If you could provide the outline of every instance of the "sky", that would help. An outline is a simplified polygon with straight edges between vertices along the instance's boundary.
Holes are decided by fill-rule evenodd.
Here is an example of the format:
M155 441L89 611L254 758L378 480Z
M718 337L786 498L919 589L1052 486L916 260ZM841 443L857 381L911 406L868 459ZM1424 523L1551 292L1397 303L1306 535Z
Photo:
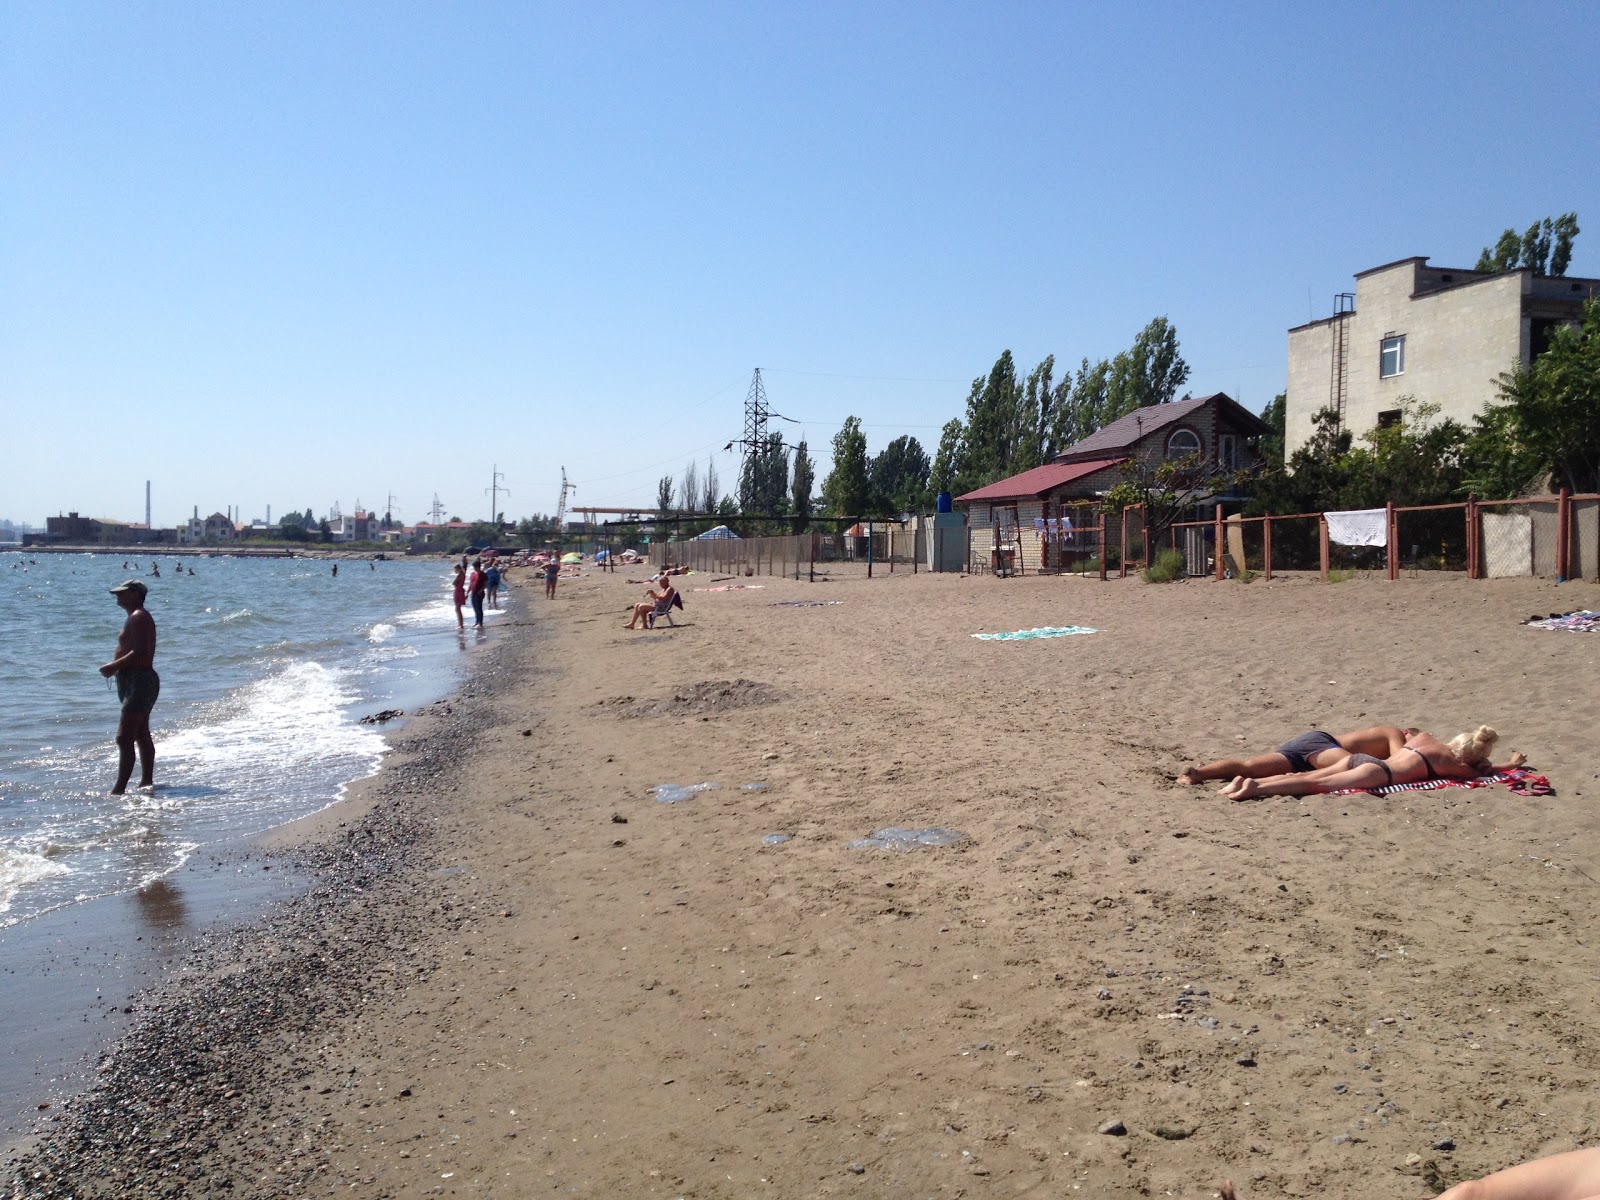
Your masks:
M873 454L906 433L933 453L943 423L963 414L969 384L1009 348L1022 373L1050 354L1061 370L1117 354L1157 315L1174 323L1195 396L1223 390L1257 412L1285 387L1287 329L1327 315L1356 272L1415 254L1465 268L1506 228L1575 210L1582 225L1569 275L1600 276L1599 4L805 3L150 3L8 0L0 19L0 518L39 525L59 513L142 521L148 479L157 526L231 508L244 520L301 509L389 510L400 520L490 517L492 488L507 519L557 510L564 469L572 505L652 506L660 477L713 467L725 492L736 488L745 401L756 367L787 441L806 439L823 480L833 434L856 415Z

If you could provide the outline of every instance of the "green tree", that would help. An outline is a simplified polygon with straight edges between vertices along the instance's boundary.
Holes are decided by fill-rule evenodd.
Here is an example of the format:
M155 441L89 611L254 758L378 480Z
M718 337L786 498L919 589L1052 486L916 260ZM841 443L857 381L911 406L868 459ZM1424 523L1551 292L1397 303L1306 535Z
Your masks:
M306 541L308 536L302 520L299 514L294 513L284 516L280 521L278 532L280 537L284 540L301 542Z
M674 482L672 475L665 475L658 480L657 507L660 514L665 515L670 514L673 510Z
M1549 472L1554 486L1564 486L1578 493L1600 489L1600 299L1586 302L1581 326L1560 326L1552 332L1549 347L1529 365L1500 375L1497 404L1490 409L1491 416L1523 464L1540 473Z
M702 497L698 475L697 463L691 459L685 466L681 482L678 487L676 507L685 514L692 514L698 511Z
M1011 352L1007 348L996 361L987 376L973 380L967 402L964 437L963 474L960 484L963 488L978 487L1011 474L1021 427L1021 393Z
M318 524L319 540L323 543L330 543L332 540L332 531L330 523L326 519L322 519Z
M1488 248L1483 249L1474 269L1484 272L1500 272L1522 268L1531 269L1535 275L1564 276L1571 260L1573 240L1580 231L1575 213L1568 213L1556 218L1547 217L1533 223L1520 237L1511 227L1504 230L1492 251Z
M815 461L809 456L807 443L803 438L796 447L794 458L791 491L791 511L797 519L795 532L803 532L812 517Z
M873 508L880 513L891 515L925 510L928 506L929 458L915 437L904 435L891 441L869 464L869 477Z
M1346 508L1377 507L1391 501L1399 505L1422 505L1450 502L1463 493L1463 454L1468 438L1467 430L1454 420L1438 421L1439 405L1401 398L1402 420L1362 435L1365 447L1354 452L1354 473L1360 489L1342 498Z
M1225 469L1213 458L1196 452L1179 458L1152 461L1137 457L1128 461L1121 469L1122 478L1106 495L1103 503L1108 512L1120 513L1125 507L1143 505L1145 526L1150 546L1158 545L1167 529L1202 501L1227 492L1247 478L1248 472Z
M469 527L467 534L470 544L486 547L495 545L501 534L501 529L495 522L487 521L474 521Z
M713 460L709 455L703 480L702 497L700 504L700 511L707 513L715 513L718 508L720 497L720 484Z
M1102 359L1093 364L1084 357L1077 371L1073 388L1071 404L1071 437L1069 443L1081 440L1102 427L1111 419L1108 415L1110 405L1109 394L1110 361Z
M963 490L961 483L964 472L964 426L961 420L953 418L943 426L939 442L930 472L929 487L934 494L945 493L957 494Z
M787 496L790 485L787 448L783 444L781 432L768 433L755 452L747 455L742 471L740 489L740 507L742 512L772 517L781 516L787 508Z
M1269 467L1283 467L1286 444L1286 393L1279 393L1260 414L1261 418L1272 427L1273 432L1261 438L1257 447L1261 460Z
M1025 428L1030 431L1023 453L1018 456L1018 470L1050 462L1077 438L1072 393L1072 378L1069 372L1057 384L1053 378L1055 355L1048 355L1030 373L1024 385L1023 398L1023 419Z
M858 516L867 514L870 501L870 487L866 439L860 428L860 418L850 415L832 440L833 460L832 468L822 487L822 494L827 511L834 516Z
M1110 365L1107 387L1107 407L1102 425L1142 407L1170 402L1189 377L1190 369L1180 354L1176 330L1165 317L1156 317L1136 336L1133 346L1115 357Z

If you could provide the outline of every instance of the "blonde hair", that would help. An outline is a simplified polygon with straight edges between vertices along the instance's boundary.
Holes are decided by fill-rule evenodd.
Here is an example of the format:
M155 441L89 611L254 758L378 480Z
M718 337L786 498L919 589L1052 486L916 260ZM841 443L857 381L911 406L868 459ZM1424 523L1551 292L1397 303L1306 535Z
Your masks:
M1461 733L1447 744L1452 753L1463 762L1470 766L1488 765L1491 751L1499 736L1496 730L1486 725L1481 725L1469 733Z

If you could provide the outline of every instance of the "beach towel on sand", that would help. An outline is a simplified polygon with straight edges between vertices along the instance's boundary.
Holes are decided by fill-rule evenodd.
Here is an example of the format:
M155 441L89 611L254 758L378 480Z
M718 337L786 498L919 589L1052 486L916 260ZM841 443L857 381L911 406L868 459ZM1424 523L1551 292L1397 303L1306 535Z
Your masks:
M1516 768L1508 772L1478 777L1469 781L1441 778L1402 784L1395 784L1368 790L1373 795L1387 795L1407 791L1437 790L1443 788L1478 788L1505 782L1513 793L1528 796L1553 794L1547 777L1536 775L1524 768ZM1344 789L1328 795L1360 795L1364 789Z
M1522 623L1531 627L1582 632L1600 632L1600 612L1585 610L1578 610L1565 614L1553 614L1543 618L1535 616Z
M1012 632L990 633L977 633L970 636L982 640L1028 640L1094 633L1099 630L1086 627L1071 626L1069 627L1043 627Z

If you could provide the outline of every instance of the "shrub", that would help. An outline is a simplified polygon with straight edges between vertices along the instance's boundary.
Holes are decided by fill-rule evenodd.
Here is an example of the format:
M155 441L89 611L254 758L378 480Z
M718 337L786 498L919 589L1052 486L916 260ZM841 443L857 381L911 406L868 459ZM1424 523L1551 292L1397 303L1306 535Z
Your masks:
M1158 552L1154 562L1144 570L1143 577L1147 583L1164 583L1185 578L1187 574L1186 561L1183 553L1174 549L1166 549Z

